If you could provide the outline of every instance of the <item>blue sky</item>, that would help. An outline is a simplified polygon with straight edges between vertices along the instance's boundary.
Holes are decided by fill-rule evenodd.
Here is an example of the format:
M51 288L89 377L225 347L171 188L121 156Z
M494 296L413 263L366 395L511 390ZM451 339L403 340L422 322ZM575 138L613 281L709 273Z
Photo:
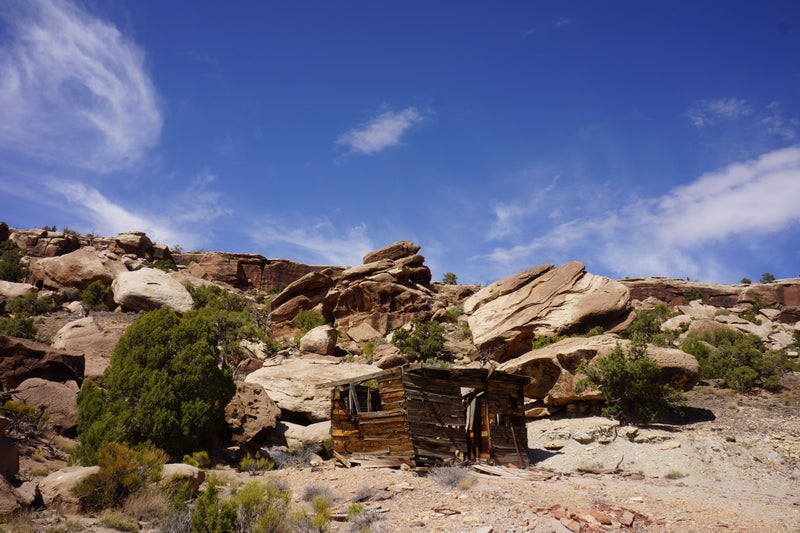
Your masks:
M453 270L461 282L487 283L538 264L582 260L590 272L614 277L660 275L728 283L770 272L779 278L800 276L800 5L795 2L429 2L105 1L7 0L0 3L0 218L13 227L55 226L103 235L132 230L146 231L154 240L182 248L254 253L316 264L356 265L366 252L404 238L418 242L436 279Z

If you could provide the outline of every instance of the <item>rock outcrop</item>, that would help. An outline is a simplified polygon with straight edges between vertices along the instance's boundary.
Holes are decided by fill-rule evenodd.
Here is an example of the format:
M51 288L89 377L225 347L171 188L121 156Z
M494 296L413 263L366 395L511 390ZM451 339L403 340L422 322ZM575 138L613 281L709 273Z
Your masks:
M205 252L201 253L186 253L173 255L177 264L184 265L191 274L200 278L214 282L223 283L242 290L257 289L266 292L286 287L306 274L330 269L334 272L340 272L342 268L327 266L314 266L281 259L268 259L260 255L216 252Z
M82 383L85 364L84 357L55 349L48 345L24 339L0 335L0 389L7 390L14 389L27 379L36 377L61 383L72 381L79 385Z
M50 474L43 480L39 484L39 490L42 496L43 502L47 508L58 508L65 512L76 513L80 511L80 502L78 497L73 493L73 489L80 483L91 476L99 472L100 466L94 466L85 467L81 466L70 466L61 469Z
M630 313L629 293L626 287L611 279L586 273L583 263L571 262L559 268L546 265L527 270L489 285L466 300L464 306L475 344L484 356L501 362L529 351L533 339L538 335L550 336L559 334L584 332L596 326L601 326L608 330L621 323Z
M300 340L300 348L301 352L323 355L334 355L337 339L337 332L335 328L327 325L323 325L314 328L307 332Z
M231 442L236 445L248 447L257 447L268 432L275 428L280 418L281 410L270 398L264 387L257 383L236 381L236 393L225 409L226 422L232 433Z
M0 297L10 300L28 295L29 294L37 292L37 288L33 285L25 283L16 283L3 280L0 280Z
M120 273L113 282L111 286L114 297L114 301L125 309L148 311L162 307L166 307L178 313L184 313L192 308L193 300L187 289L180 283L161 270L153 268L145 268L140 270Z
M686 304L686 294L700 295L703 303L720 308L732 308L737 306L757 304L761 307L772 306L779 310L777 321L788 323L794 323L800 320L800 278L781 279L771 283L724 285L658 277L649 277L645 278L631 278L620 280L630 291L632 300L644 301L652 297L671 306Z
M77 388L74 383L72 387L65 384L46 380L39 378L29 378L22 382L15 391L13 397L18 401L35 406L42 410L47 417L49 422L63 435L73 437L76 432L78 421Z
M118 256L108 251L99 251L92 247L85 247L57 257L32 258L28 268L27 282L41 288L56 290L66 287L85 288L96 280L109 284L120 274L129 270Z
M248 375L244 381L261 385L281 410L281 420L306 424L330 420L330 390L326 388L317 388L317 385L336 380L353 378L382 370L377 366L351 363L341 363L333 357L305 356L298 358L286 360L283 364L264 367Z
M119 320L110 325L102 326L96 316L90 316L69 322L57 332L51 343L54 348L71 353L83 354L85 359L84 378L93 380L100 385L103 381L103 373L108 365L115 346L131 322L131 320Z
M499 365L498 369L509 373L528 376L532 380L525 388L525 397L542 400L545 405L559 406L581 401L602 399L598 391L575 392L575 386L582 376L576 371L581 363L593 364L592 362L606 356L619 345L626 350L631 342L612 334L604 334L588 337L570 337L543 348L532 350L520 356ZM699 364L693 356L675 348L664 348L649 344L646 354L656 360L661 368L658 383L668 384L679 390L688 391L699 381Z
M55 232L39 229L34 229L24 230L14 229L9 232L8 238L16 244L17 246L26 250L26 254L30 257L53 257L63 255L76 250L82 245L77 235L71 233Z

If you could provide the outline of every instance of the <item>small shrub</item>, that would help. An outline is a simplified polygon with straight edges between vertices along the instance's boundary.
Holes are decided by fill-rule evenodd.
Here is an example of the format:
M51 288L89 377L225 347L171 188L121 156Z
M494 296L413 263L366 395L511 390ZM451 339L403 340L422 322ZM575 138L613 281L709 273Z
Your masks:
M161 487L149 485L142 489L135 492L128 497L125 501L122 508L125 514L139 521L152 522L157 522L168 515L171 507L171 495L169 490Z
M316 327L324 325L326 322L323 316L319 312L312 310L300 310L293 320L293 324L304 334Z
M440 485L446 488L454 489L458 488L464 490L470 487L474 484L475 479L467 467L458 465L449 465L447 466L439 466L433 467L430 471L430 476Z
M661 332L661 325L668 319L677 315L665 304L659 304L652 309L636 311L634 319L631 323L621 335L623 338L632 339L638 339L639 342L650 343L662 346L670 346L678 335L677 331Z
M681 479L687 476L683 473L675 470L671 470L665 474L663 478L674 480Z
M160 480L162 468L167 459L166 453L152 447L146 447L136 451L116 442L110 442L103 445L97 452L97 462L100 468L97 474L92 475L77 485L73 491L80 501L82 508L89 510L99 510L119 506L131 494L149 484Z
M15 282L22 282L27 274L27 269L22 265L21 260L24 255L24 250L20 248L11 240L7 240L0 243L0 280Z
M24 315L15 315L13 316L0 319L0 335L5 335L20 338L34 340L38 331L31 317Z
M658 383L661 368L654 359L646 356L646 345L640 341L633 343L627 353L618 345L606 356L598 359L591 365L581 364L577 371L587 376L579 381L575 388L578 393L591 389L599 390L605 402L603 414L618 419L623 423L630 421L649 423L658 415L674 411L685 405L686 399L684 395L670 386Z
M774 275L768 272L765 272L761 277L759 281L759 283L770 284L768 283L773 283L776 279Z
M743 277L740 282L742 284L748 285L752 283L751 279L746 277Z
M353 502L359 502L368 500L372 498L377 492L375 488L369 485L363 485L358 488L353 498Z
M78 300L80 297L80 292L77 288L73 287L65 287L59 292L61 302L70 302Z
M451 272L447 272L443 275L442 282L443 284L450 285L456 285L457 283L457 277L455 273Z
M365 345L363 351L363 355L369 357L370 357L374 354L375 348L375 343L372 341L368 341Z
M172 259L160 259L155 261L152 266L157 269L167 272L176 271L177 267Z
M225 505L219 496L219 481L213 477L207 483L206 490L196 499L194 508L190 520L192 533L224 533L233 532L236 521L236 508L230 505Z
M544 335L536 336L532 342L532 349L534 350L543 348L549 346L567 338L567 335L556 335L548 336Z
M302 496L302 501L310 502L319 497L326 499L329 503L334 501L334 495L331 489L327 486L316 484L305 486Z
M253 476L268 470L272 470L275 466L275 462L266 457L254 456L248 453L243 457L239 463L239 471L246 472Z
M115 530L134 533L139 531L138 524L130 517L117 510L106 509L100 514L98 522L101 525Z
M320 451L318 446L302 446L301 447L287 451L276 448L270 449L270 454L275 464L276 468L282 469L287 468L307 466L310 462L312 457Z
M188 464L196 467L206 469L211 466L211 461L209 456L206 451L199 451L191 454L185 454L182 460L182 463Z
M685 302L690 302L696 300L701 300L702 302L703 297L701 292L697 287L692 287L685 290L683 296Z
M105 282L98 280L93 282L82 291L80 295L83 306L88 310L105 311L109 309L109 305L111 301L111 289Z
M420 319L416 318L412 321L412 330L401 329L394 332L392 339L392 344L398 348L410 361L419 360L425 361L430 360L437 359L441 356L445 341L444 333L444 329L440 323L433 321L424 322Z
M54 307L54 303L52 297L48 294L40 296L35 293L29 293L27 295L13 299L7 304L6 308L10 313L28 316L34 316L50 312Z

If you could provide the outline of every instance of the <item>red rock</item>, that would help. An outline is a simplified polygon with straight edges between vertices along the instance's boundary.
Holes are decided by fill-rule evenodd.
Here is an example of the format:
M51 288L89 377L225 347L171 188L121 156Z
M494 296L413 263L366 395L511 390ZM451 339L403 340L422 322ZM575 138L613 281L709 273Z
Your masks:
M62 383L74 381L78 384L82 383L85 363L83 355L77 355L55 349L48 345L29 340L0 335L0 388L7 390L13 389L27 379L35 377Z

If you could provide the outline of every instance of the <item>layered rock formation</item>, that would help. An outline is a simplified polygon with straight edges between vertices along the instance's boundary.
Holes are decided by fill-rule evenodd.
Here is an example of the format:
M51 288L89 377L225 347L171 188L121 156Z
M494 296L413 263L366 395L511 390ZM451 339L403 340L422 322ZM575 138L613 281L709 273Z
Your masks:
M611 279L587 273L583 264L576 261L557 268L552 265L539 266L498 281L479 291L464 302L464 310L467 315L474 342L484 357L502 362L527 352L536 336L551 336L561 334L585 332L596 326L601 326L607 331L622 323L630 314L630 297L626 287Z
M40 378L61 383L74 382L79 385L82 383L85 363L83 356L55 349L48 345L28 340L0 335L0 390L10 390L16 388L25 380L31 378Z

